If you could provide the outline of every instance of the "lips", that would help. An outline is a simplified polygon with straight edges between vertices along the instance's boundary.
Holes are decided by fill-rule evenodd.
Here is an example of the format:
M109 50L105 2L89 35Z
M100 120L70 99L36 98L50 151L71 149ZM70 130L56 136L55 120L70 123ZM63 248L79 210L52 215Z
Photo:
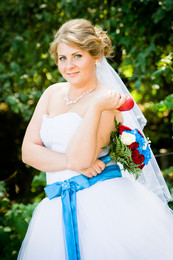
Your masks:
M80 73L78 72L71 72L66 74L70 77L74 77Z

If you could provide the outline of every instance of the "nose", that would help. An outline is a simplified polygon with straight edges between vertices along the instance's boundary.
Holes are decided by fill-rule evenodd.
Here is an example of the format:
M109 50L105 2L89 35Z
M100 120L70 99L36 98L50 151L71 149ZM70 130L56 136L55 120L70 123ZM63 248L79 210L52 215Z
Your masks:
M74 64L72 60L70 58L68 61L67 59L66 68L69 69L70 69L74 67Z

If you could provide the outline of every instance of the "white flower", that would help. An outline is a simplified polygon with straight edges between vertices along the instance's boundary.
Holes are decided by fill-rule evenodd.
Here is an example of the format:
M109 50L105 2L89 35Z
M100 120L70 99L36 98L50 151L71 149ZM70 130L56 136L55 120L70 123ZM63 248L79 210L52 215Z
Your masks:
M123 144L128 145L130 145L134 142L136 142L136 138L135 135L125 132L123 132L121 136L121 142L122 140Z
M148 136L146 139L147 144L150 146L151 142Z
M143 147L143 150L146 150L148 145L149 147L151 143L151 142L148 136L146 139L146 141Z

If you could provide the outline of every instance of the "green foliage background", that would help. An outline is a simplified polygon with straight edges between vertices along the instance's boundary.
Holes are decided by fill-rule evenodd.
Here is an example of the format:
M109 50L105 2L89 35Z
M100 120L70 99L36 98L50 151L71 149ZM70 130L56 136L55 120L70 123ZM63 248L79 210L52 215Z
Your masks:
M57 30L63 23L72 18L85 18L90 20L93 24L101 26L110 35L114 48L115 56L110 62L120 75L144 113L148 121L145 134L151 138L153 152L157 154L164 149L171 155L158 158L161 169L169 168L164 175L171 191L173 176L171 167L172 162L173 110L173 65L172 61L173 53L171 43L173 42L172 23L173 1L169 0L105 0L101 1L85 0L41 0L34 1L14 0L2 0L0 4L1 27L0 32L1 55L0 64L0 110L1 130L0 134L1 142L1 181L0 186L1 194L0 238L2 242L2 259L16 259L17 252L24 235L34 207L45 195L41 192L45 182L45 175L25 165L21 161L20 147L24 133L35 106L42 92L50 85L62 79L48 52L49 45L53 38L53 31Z

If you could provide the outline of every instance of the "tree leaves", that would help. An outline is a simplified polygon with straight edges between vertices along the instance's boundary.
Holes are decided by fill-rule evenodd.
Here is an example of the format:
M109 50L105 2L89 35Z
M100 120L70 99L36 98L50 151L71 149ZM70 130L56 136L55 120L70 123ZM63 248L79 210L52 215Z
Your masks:
M152 107L155 111L159 111L164 112L168 110L173 110L173 94L168 95L164 100L163 100L155 104L154 103Z

